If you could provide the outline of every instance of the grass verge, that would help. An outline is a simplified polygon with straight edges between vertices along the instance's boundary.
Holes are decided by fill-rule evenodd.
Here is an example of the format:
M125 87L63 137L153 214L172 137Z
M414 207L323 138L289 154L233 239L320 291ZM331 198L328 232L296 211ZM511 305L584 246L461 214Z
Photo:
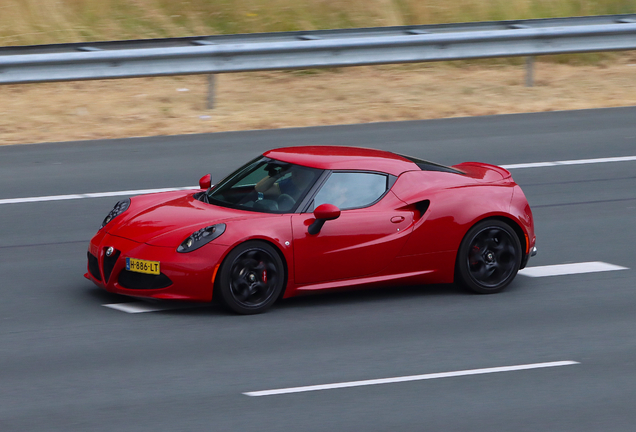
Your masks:
M539 18L628 13L636 13L636 0L337 0L81 0L3 0L0 4L0 45L17 45L186 36L198 35L264 32L360 27Z

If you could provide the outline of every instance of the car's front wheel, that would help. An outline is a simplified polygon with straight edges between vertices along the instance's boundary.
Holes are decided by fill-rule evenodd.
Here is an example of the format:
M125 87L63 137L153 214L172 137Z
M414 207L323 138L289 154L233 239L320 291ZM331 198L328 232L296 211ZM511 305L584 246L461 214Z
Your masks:
M484 294L501 292L514 279L520 267L522 254L520 241L513 229L505 222L497 220L486 220L476 224L468 231L461 244L457 254L456 271L456 279L469 289L475 292Z
M217 292L220 296L223 304L234 312L241 314L254 314L263 312L273 305L279 296L283 288L285 280L285 269L281 258L274 248L266 242L258 241L249 241L238 246L229 253L223 262L219 271L220 275L218 281Z

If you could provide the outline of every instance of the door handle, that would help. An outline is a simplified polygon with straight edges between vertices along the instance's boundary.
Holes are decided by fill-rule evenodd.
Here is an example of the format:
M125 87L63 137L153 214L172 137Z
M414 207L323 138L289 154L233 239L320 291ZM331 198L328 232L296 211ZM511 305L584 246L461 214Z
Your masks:
M390 221L393 223L399 223L404 221L406 219L402 216L395 216L390 219Z

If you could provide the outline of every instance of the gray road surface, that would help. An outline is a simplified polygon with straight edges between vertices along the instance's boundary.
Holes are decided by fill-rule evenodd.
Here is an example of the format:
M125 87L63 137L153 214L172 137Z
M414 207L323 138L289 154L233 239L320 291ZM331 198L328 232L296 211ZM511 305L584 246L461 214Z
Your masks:
M629 267L621 271L537 278L519 276L506 292L491 296L471 295L454 286L410 287L312 296L287 300L261 316L233 316L215 306L128 315L101 305L134 301L98 290L84 279L86 244L117 197L0 205L0 431L484 431L634 431L636 414L636 161L513 170L513 176L522 186L534 210L540 252L530 266L597 261ZM325 144L360 145L396 151L448 164L469 160L506 164L636 155L636 108L614 109L283 130L0 147L0 199L195 185L200 176L211 171L215 182L239 164L269 148L288 145ZM553 361L574 360L579 365L251 398L242 394L249 391Z

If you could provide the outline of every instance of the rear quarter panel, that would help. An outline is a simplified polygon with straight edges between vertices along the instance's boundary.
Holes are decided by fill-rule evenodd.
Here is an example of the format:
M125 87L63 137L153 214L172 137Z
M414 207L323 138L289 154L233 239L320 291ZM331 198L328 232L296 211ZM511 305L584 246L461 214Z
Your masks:
M422 172L407 172L400 177L393 188L394 193L407 204L412 204L422 200L429 200L430 204L425 214L415 221L413 231L400 254L400 261L403 268L429 266L435 276L426 282L441 283L449 283L453 281L456 254L460 244L467 231L477 222L488 217L504 217L512 220L521 225L520 217L524 216L518 211L511 212L511 203L515 189L521 189L510 179L501 179L497 182L489 182L457 174L420 171Z
M510 212L512 218L517 221L526 236L525 241L525 246L522 241L522 245L525 249L525 253L528 254L531 248L535 246L536 242L536 236L534 228L534 221L532 212L526 197L521 188L517 185L515 185L513 196L511 201Z

